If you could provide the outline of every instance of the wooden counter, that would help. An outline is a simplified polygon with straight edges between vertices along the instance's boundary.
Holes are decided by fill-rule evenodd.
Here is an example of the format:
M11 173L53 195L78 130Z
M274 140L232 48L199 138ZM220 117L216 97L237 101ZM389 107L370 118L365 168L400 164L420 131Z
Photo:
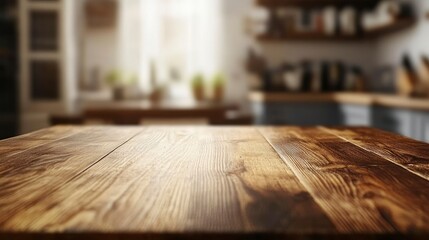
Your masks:
M158 124L168 122L172 124L180 122L185 124L198 122L204 124L216 125L241 124L249 124L253 121L251 116L237 114L238 105L233 104L209 102L181 101L163 101L156 103L145 100L126 100L122 101L96 101L84 102L79 105L80 113L68 115L54 115L50 116L50 125L75 124L83 125L87 123L125 125L138 125L152 121Z
M210 124L216 124L225 122L227 112L231 110L235 110L238 108L234 105L220 104L205 102L207 103L202 103L190 102L186 103L178 102L162 102L155 104L148 101L113 101L109 102L98 102L89 103L83 106L84 112L83 114L86 119L98 119L120 125L136 125L140 124L142 120L154 119L202 119Z
M366 239L370 238L429 239L429 145L378 130L365 128L231 127L216 128L204 127L79 127L57 126L0 142L0 239L181 239L313 239Z
M255 92L251 92L249 98L253 102L324 102L330 102L342 104L374 105L379 106L403 108L426 111L429 111L429 99L422 99L405 97L396 95L363 93L330 93L275 93Z

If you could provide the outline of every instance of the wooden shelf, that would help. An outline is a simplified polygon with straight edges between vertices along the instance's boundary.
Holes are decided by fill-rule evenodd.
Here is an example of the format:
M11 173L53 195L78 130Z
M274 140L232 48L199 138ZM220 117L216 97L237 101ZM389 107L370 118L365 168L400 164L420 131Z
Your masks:
M365 37L370 38L375 38L383 36L392 33L398 32L404 30L413 26L417 21L418 20L414 19L410 18L411 19L402 19L396 20L393 24L385 26L382 26L372 30L365 33Z
M341 7L348 6L352 6L358 8L372 8L376 6L381 0L257 0L257 4L260 6L264 6L269 8L284 7L292 7L309 8L329 6Z
M270 42L293 41L352 41L370 39L381 37L385 35L403 30L408 28L412 26L416 23L416 19L400 19L394 23L386 26L382 26L372 30L366 32L361 35L326 35L318 33L295 33L280 37L273 36L267 35L262 35L258 37L259 42L260 41Z
M257 37L258 40L262 42L274 42L295 41L352 41L362 39L358 36L348 35L327 35L316 33L295 33L293 34L287 34L289 35L278 37L280 36L262 35Z

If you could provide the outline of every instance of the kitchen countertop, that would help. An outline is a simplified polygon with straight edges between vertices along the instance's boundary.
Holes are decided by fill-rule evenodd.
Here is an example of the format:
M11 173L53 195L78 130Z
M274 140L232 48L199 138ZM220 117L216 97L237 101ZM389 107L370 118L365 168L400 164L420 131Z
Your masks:
M264 92L255 91L250 93L249 99L254 102L282 102L301 103L305 102L309 103L316 102L326 102L350 104L363 105L370 105L390 107L394 107L410 109L426 111L429 111L429 99L405 97L397 95L387 94L359 93L347 92L325 93L298 93Z
M315 237L327 239L400 237L427 240L429 232L429 145L371 128L283 127L163 127L57 126L6 140L0 141L0 239L208 239L304 239Z

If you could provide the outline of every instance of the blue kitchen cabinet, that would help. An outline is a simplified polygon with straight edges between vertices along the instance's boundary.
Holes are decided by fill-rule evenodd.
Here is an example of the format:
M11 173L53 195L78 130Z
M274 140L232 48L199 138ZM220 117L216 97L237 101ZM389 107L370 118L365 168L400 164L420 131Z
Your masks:
M418 140L429 142L429 112L401 108L353 104L321 103L307 103L257 102L253 102L252 106L255 117L255 123L259 125L286 125L309 126L317 125L334 126L338 125L357 126L365 126L377 128Z
M256 124L269 125L294 125L301 126L322 125L326 125L330 126L335 125L340 125L342 116L339 108L337 104L325 103L280 103L276 102L274 103L254 103L253 108L256 121L255 122Z

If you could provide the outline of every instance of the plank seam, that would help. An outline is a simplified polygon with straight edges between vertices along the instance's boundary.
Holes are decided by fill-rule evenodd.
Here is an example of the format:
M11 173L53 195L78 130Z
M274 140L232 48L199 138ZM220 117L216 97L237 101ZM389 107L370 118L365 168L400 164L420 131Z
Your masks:
M425 179L423 180L429 181L429 178L423 175L422 175L418 172L416 172L410 169L403 165L392 160L387 157L380 154L355 143L346 138L336 134L330 131L329 128L328 128L320 126L318 128L323 131L327 133L337 137L358 147L368 152L376 155L386 160L387 161L392 163L398 166L415 175L419 177Z
M292 171L295 176L299 181L300 185L301 183L305 189L311 196L311 197L315 203L319 206L319 208L323 210L323 214L328 218L337 231L339 231L339 230L335 222L326 211L326 210L323 206L317 199L314 194L308 186L299 176L293 166L291 166L285 158L280 154L276 148L267 137L263 133L259 127L258 129L257 129L259 133L265 140L270 146L286 166Z
M119 148L121 147L130 141L142 132L144 131L142 129L125 141L117 146L94 162L83 169L74 176L67 180L67 182L66 180L62 186L72 181L87 171L98 163L100 162Z
M125 141L117 146L106 154L101 157L93 163L91 164L87 167L82 170L72 177L71 176L68 180L64 181L64 184L58 185L58 187L53 188L45 194L42 198L45 198L50 195L62 188L66 184L72 181L78 177L105 158L120 147L122 146L141 133L144 130L140 130ZM40 198L36 198L38 199L35 199L29 203L23 206L23 207L27 207L27 205L35 205L35 203L40 201ZM0 226L5 222L1 221L0 221ZM13 218L15 214L11 216L9 218Z

